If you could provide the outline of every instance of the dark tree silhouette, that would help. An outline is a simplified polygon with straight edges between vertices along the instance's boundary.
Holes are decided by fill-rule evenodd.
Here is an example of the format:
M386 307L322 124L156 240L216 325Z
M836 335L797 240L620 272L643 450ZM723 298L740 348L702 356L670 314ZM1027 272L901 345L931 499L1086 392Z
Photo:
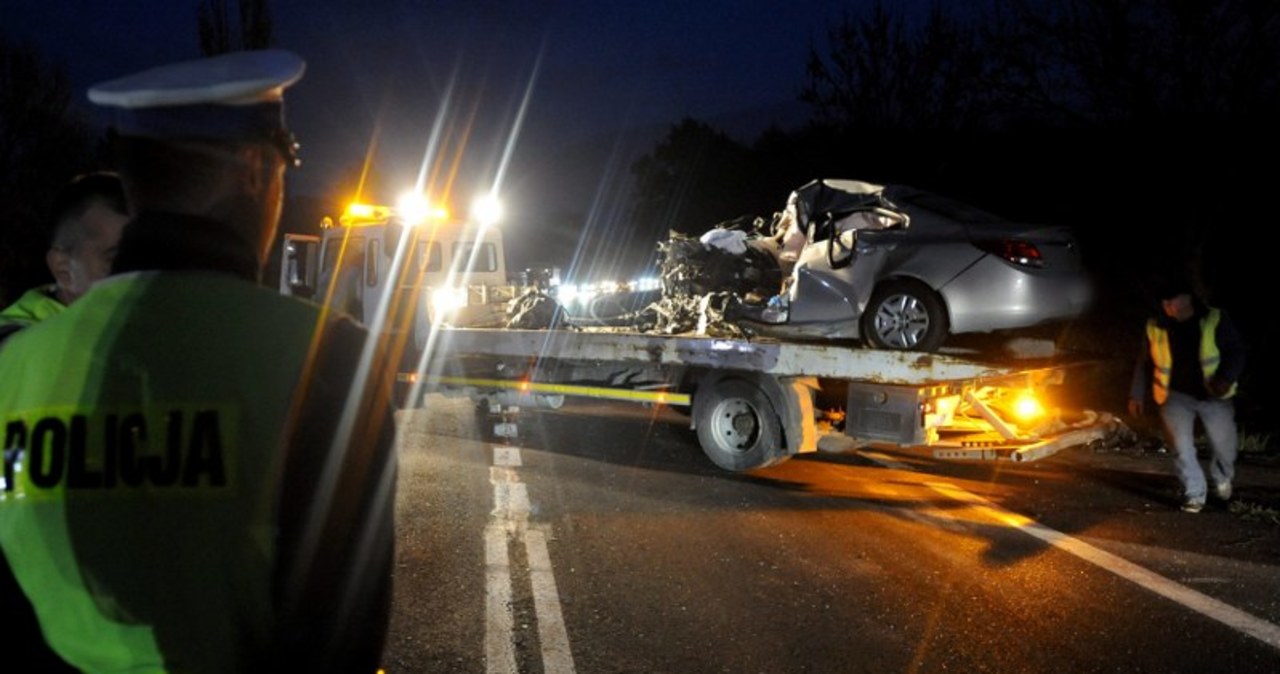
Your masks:
M65 68L46 63L32 47L10 43L0 36L0 174L5 177L0 182L0 298L6 305L30 287L51 280L44 261L50 224L48 216L55 193L75 174L95 168L93 136L87 123L72 108L72 89Z
M1030 0L998 0L986 22L988 42L1000 57L1001 72L995 82L1005 102L1044 121L1109 128L1182 127L1191 124L1254 124L1274 118L1280 97L1280 6L1246 0L1201 0L1182 2L1159 0L1067 0L1049 3Z
M1112 228L1113 235L1146 249L1154 261L1181 260L1200 278L1203 292L1226 301L1247 289L1247 280L1238 277L1241 253L1231 240L1224 242L1223 223L1249 221L1264 208L1258 197L1270 191L1271 176L1238 159L1245 147L1261 156L1274 155L1276 135L1271 127L1280 109L1280 6L1245 0L1201 0L1182 2L1155 0L1067 0L1052 3L1006 0L996 3L987 41L1001 57L1000 93L1009 107L1043 127L1075 130L1057 155L1090 167L1088 177L1098 185L1119 188L1127 198L1108 206L1126 226Z
M903 17L878 2L860 18L847 14L828 31L827 51L811 48L805 82L798 98L811 105L816 121L840 129L964 129L982 126L989 106L983 83L990 60L983 53L978 32L936 4L918 28L912 28Z
M201 54L209 56L238 51L268 48L274 45L273 24L266 0L237 0L237 20L233 25L226 0L201 0L198 10L198 29Z
M637 185L633 217L646 231L663 234L668 229L699 234L717 223L749 212L747 205L753 202L756 177L750 149L697 119L686 118L674 126L652 152L638 160L632 169Z

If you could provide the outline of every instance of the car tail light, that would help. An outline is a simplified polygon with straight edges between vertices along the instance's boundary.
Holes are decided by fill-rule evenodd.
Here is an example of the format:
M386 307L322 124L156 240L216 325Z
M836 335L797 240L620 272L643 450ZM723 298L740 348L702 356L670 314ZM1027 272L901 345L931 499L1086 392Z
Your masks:
M1010 239L1001 240L983 241L976 242L977 247L990 254L995 255L1013 264L1025 267L1040 268L1045 264L1040 250L1035 244L1025 241Z

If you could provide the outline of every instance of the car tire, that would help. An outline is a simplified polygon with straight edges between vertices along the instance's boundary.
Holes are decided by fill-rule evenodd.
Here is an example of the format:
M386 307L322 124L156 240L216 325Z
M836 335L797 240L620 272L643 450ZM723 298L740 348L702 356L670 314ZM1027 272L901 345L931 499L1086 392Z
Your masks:
M945 308L940 297L931 289L918 281L898 280L882 284L874 291L861 319L861 333L866 344L878 349L932 352L940 348L949 331L949 322Z

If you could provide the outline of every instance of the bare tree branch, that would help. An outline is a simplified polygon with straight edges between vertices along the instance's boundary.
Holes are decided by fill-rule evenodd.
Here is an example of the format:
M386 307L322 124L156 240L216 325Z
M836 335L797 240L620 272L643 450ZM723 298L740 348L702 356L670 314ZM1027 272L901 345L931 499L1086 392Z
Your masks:
M960 129L981 126L990 99L980 84L988 70L987 59L981 52L978 33L936 4L920 26L913 29L900 17L878 2L860 19L847 15L828 32L828 50L824 54L811 47L806 80L799 98L812 106L818 121L845 129Z
M208 56L236 51L268 48L274 44L273 24L266 0L237 0L237 23L233 26L226 0L201 0L197 15L200 46L202 54Z

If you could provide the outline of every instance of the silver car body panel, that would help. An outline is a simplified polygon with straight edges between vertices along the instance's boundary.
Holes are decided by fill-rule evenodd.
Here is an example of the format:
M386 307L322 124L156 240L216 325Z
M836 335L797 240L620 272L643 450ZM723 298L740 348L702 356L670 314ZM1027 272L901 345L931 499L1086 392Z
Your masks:
M1090 297L1087 283L1077 275L1057 273L1042 273L1038 270L1021 268L992 255L985 255L981 261L970 268L953 282L939 289L952 318L951 331L957 333L1028 327L1055 319L1077 316L1086 308Z
M800 253L788 286L789 328L800 333L839 338L859 336L859 322L877 286L891 280L914 279L937 291L947 310L951 333L981 332L1029 327L1045 322L1076 317L1086 310L1092 298L1089 280L1083 272L1077 242L1066 227L1034 226L1003 220L949 199L903 186L882 186L857 181L825 180L823 197L829 204L839 189L870 190L881 193L909 216L909 224L885 229L861 229L836 233L844 245L837 245L837 268L830 263L831 239L813 240L816 229L809 227L810 239ZM1017 264L992 253L981 244L1014 240L1033 244L1040 253L1039 266ZM916 202L952 209L955 218L932 210ZM802 220L820 215L801 209ZM838 220L836 230L849 219ZM816 184L805 187L812 194Z

